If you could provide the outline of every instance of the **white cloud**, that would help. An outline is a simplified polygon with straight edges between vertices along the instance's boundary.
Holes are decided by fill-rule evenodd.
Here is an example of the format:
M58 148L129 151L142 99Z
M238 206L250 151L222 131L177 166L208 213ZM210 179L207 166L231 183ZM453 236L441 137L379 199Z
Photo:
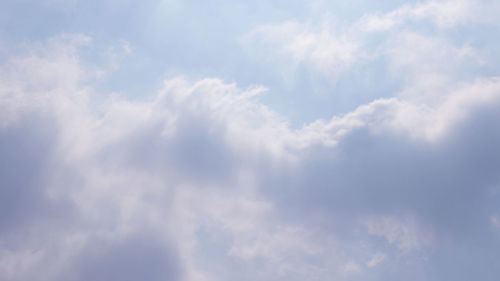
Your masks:
M341 29L327 20L318 26L291 21L278 24L274 24L259 26L243 37L242 44L248 49L252 49L254 45L263 48L262 52L270 56L265 59L275 63L277 58L286 60L290 58L292 64L284 66L295 68L304 65L327 75L330 79L335 80L338 74L348 69L355 63L362 58L363 54L359 50L358 42L343 32L337 32Z
M373 257L365 264L369 267L374 267L378 265L384 261L386 257L383 253L377 253L373 255Z
M460 24L464 24L474 19L474 12L477 8L477 2L466 0L451 0L447 1L429 1L421 2L411 5L407 4L392 11L380 14L367 14L362 17L358 23L363 30L371 32L376 31L386 31L408 22L419 20L429 20L439 28L453 28Z
M433 235L416 221L415 218L409 217L368 217L361 222L367 227L369 234L383 237L390 244L395 246L400 250L405 252L407 251L418 250L424 247L432 246ZM377 256L369 262L370 266L373 266L380 262L383 257Z
M407 4L386 13L367 13L357 19L345 21L332 17L327 11L314 15L320 20L310 21L289 21L258 26L242 38L241 43L251 56L273 65L269 70L279 73L287 85L292 83L302 77L297 77L300 67L304 67L314 75L324 76L333 86L339 81L339 77L355 77L359 80L364 78L353 75L363 72L365 76L376 76L380 73L365 72L375 65L375 72L387 72L394 79L403 81L403 94L418 92L412 96L429 97L431 91L446 91L446 87L465 77L470 77L486 64L487 60L479 49L468 41L461 42L451 35L443 33L452 28L462 28L467 24L477 24L484 20L477 16L482 11L496 8L487 3L465 0L451 0L449 1L429 1ZM328 95L340 95L336 88L328 89L334 91ZM399 88L390 94L397 95ZM429 28L423 28L424 24L429 24Z
M353 262L348 262L345 266L344 271L349 274L351 274L356 273L360 271L360 267L357 263Z
M490 222L492 226L496 229L500 229L500 219L498 215L491 215L490 218Z

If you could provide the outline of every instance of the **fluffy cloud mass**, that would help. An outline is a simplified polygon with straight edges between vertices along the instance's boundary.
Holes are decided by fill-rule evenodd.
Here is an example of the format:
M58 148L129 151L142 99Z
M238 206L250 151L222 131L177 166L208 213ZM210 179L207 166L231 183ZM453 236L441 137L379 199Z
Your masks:
M220 78L199 78L200 72L182 74L183 67L176 67L154 84L137 71L119 72L129 68L138 69L149 61L140 52L144 42L108 41L81 33L63 33L19 43L6 33L0 43L0 280L82 281L87 280L167 280L171 281L272 280L495 280L499 274L500 224L500 73L495 66L494 43L470 34L468 29L489 27L488 36L498 35L498 23L489 14L496 4L476 1L427 2L400 5L384 11L369 11L344 22L327 13L319 20L288 20L255 25L233 38L233 45L248 61L234 59L256 73L262 64L270 64L263 76L256 75L257 83L239 83ZM361 90L374 89L350 99L358 105L309 121L290 120L268 96L289 87L305 88L295 110L307 110L309 100L342 103L345 85ZM136 95L113 89L130 78L155 85ZM314 97L306 86L325 80L327 98ZM333 8L320 1L312 1L308 17ZM223 3L222 8L244 13L246 7ZM257 1L255 10L272 10L282 6L267 6ZM167 1L157 7L185 7L175 1ZM376 85L363 80L363 76L381 79ZM300 82L302 74L314 78ZM485 13L481 18L471 11ZM44 9L54 9L49 2Z

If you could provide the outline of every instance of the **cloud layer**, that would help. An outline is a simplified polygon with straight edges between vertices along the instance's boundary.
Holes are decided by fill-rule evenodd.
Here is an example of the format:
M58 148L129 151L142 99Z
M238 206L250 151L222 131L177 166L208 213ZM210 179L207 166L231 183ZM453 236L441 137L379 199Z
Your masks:
M137 96L108 91L106 84L122 67L123 56L134 56L134 43L122 43L103 52L91 36L75 33L58 35L25 44L21 49L11 44L0 45L0 280L191 280L495 280L500 272L496 265L500 246L500 172L500 80L486 48L478 48L474 40L466 43L446 33L467 24L492 27L491 36L496 34L494 19L473 16L470 11L483 11L496 5L485 2L462 1L408 3L387 12L368 12L345 25L327 15L320 22L293 20L258 25L233 40L247 57L261 59L270 66L267 72L284 74L269 88L256 85L244 86L218 78L193 78L188 75L169 75L152 91ZM264 99L274 93L282 78L291 80L287 87L295 87L304 69L315 75L312 84L326 78L329 89L339 89L356 78L379 70L387 75L379 88L363 95L364 102L349 110L297 126ZM311 14L329 5L315 0ZM398 84L386 95L377 95L391 83ZM298 104L308 101L307 91Z

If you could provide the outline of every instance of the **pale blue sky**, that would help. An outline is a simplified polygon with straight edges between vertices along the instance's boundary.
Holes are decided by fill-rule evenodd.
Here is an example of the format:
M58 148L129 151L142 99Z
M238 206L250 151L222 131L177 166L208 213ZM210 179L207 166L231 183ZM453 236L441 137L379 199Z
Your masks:
M266 86L270 92L260 99L291 120L295 126L320 118L327 119L333 115L347 113L361 104L367 103L377 98L394 96L405 87L401 73L388 73L388 55L383 53L397 33L411 32L445 40L456 46L469 46L475 49L488 64L476 66L472 69L468 66L453 71L464 72L460 78L471 79L478 75L494 76L498 74L498 40L492 34L498 33L498 25L495 21L495 15L488 7L496 4L488 1L476 2L484 6L481 14L470 11L476 19L462 19L459 14L457 22L443 26L436 25L423 15L416 19L409 17L398 28L380 32L361 33L353 27L364 15L379 15L400 9L415 7L415 1L382 1L371 3L364 1L257 1L250 2L220 1L210 3L198 1L62 1L2 1L1 31L3 40L14 44L42 40L64 33L81 33L92 37L94 42L90 50L85 50L91 63L102 63L111 48L118 52L122 44L127 44L133 52L120 60L120 67L103 83L106 90L121 92L126 95L141 96L154 90L165 76L185 75L193 79L216 77L245 87L256 84ZM276 25L290 21L305 25L313 32L327 24L330 31L355 41L366 54L373 55L371 59L363 59L336 73L334 79L320 73L303 61L292 64L289 56L273 60L272 49L281 47L270 44L256 44L241 39L261 25Z
M142 95L153 90L166 75L185 75L194 79L217 77L229 82L235 82L244 87L255 84L264 85L271 91L261 100L289 118L297 125L320 118L330 118L333 114L345 113L378 97L392 97L404 87L399 75L387 72L387 56L381 55L355 64L347 71L339 71L334 81L302 63L291 65L286 57L274 62L267 54L277 46L252 46L252 42L240 40L260 25L271 25L291 21L310 26L314 30L325 24L329 24L332 31L353 36L367 53L380 52L395 31L364 34L350 30L359 19L366 15L386 13L401 7L415 5L410 1L385 1L374 3L363 1L267 1L245 2L223 1L208 3L197 1L48 1L2 1L1 33L4 40L13 44L42 40L63 33L82 33L92 37L94 41L91 50L87 50L91 62L106 60L105 54L111 48L118 49L124 44L128 44L133 53L120 60L120 67L104 83L107 90L123 92L128 95ZM499 30L496 24L476 22L459 22L453 26L437 27L424 19L406 21L397 31L417 32L424 35L442 37L459 46L466 44L478 49L488 61L498 60L496 53L498 42L491 34ZM474 69L469 77L480 72L491 76L498 73L497 62Z

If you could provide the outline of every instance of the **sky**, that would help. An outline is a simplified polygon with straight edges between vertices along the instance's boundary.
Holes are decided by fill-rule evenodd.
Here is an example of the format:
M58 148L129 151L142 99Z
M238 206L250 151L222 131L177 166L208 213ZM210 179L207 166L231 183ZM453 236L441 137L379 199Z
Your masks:
M181 0L4 0L0 2L0 281L107 281L111 280L180 281L400 281L442 281L497 280L500 273L500 58L500 4L492 0L352 1L300 0L211 1Z

